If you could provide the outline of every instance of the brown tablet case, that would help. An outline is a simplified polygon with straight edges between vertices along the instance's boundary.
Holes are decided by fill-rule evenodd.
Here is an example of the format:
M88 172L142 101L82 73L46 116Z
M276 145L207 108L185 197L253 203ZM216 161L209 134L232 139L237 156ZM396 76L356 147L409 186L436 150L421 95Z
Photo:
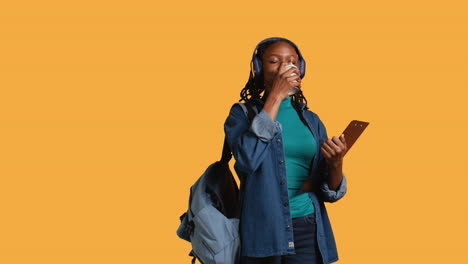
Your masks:
M368 122L354 120L349 123L349 124L346 128L343 133L345 138L347 147L347 151L349 151L354 144L365 129L369 124Z

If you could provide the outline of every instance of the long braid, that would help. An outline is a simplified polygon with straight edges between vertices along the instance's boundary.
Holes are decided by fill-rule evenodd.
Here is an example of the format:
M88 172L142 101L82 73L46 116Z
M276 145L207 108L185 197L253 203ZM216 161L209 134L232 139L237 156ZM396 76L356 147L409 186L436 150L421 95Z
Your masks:
M299 91L295 93L292 97L292 103L295 109L303 123L307 125L307 123L304 117L301 113L301 107L300 103L304 103L307 107L307 100L304 96L302 90L299 89Z
M248 102L252 99L261 99L261 94L264 90L264 88L263 84L260 84L258 80L264 79L263 78L263 76L259 76L258 78L254 78L252 73L251 71L249 78L249 79L244 88L242 89L240 94L241 98L238 102L245 101L243 102Z

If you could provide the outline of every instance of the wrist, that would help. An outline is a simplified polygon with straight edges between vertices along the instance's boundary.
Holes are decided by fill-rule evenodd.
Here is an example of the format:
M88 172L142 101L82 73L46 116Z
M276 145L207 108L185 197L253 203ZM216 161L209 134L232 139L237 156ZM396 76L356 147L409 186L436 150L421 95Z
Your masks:
M343 165L343 161L341 160L339 161L333 161L329 163L330 170L331 169L336 170L341 170Z
M278 105L284 100L284 96L276 92L272 92L271 94L270 92L265 103L273 104L274 105L278 104Z

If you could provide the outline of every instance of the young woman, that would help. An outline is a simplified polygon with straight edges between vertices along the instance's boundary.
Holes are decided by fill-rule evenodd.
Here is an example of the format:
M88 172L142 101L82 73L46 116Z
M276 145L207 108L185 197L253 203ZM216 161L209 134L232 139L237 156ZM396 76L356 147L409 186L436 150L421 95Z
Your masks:
M336 262L338 258L334 237L324 202L334 202L342 198L346 192L346 179L342 172L343 156L347 149L344 136L328 138L325 127L316 114L308 110L307 102L302 92L301 81L305 74L305 62L297 46L292 42L283 38L268 38L259 43L254 52L251 65L252 69L248 82L241 92L241 99L256 115L251 119L239 105L233 106L225 123L225 131L227 139L236 161L234 167L240 179L241 185L241 212L240 227L242 264L262 263L267 264L307 264Z

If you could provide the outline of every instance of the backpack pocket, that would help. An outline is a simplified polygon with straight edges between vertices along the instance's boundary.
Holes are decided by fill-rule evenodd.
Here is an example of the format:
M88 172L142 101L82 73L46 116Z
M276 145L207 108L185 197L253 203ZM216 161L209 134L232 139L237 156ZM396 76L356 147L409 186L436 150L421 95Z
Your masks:
M234 264L237 262L240 249L239 228L239 219L234 218L230 219L227 218L215 208L212 206L208 206L204 208L193 218L194 228L191 238L192 246L194 252L199 259L205 264Z

